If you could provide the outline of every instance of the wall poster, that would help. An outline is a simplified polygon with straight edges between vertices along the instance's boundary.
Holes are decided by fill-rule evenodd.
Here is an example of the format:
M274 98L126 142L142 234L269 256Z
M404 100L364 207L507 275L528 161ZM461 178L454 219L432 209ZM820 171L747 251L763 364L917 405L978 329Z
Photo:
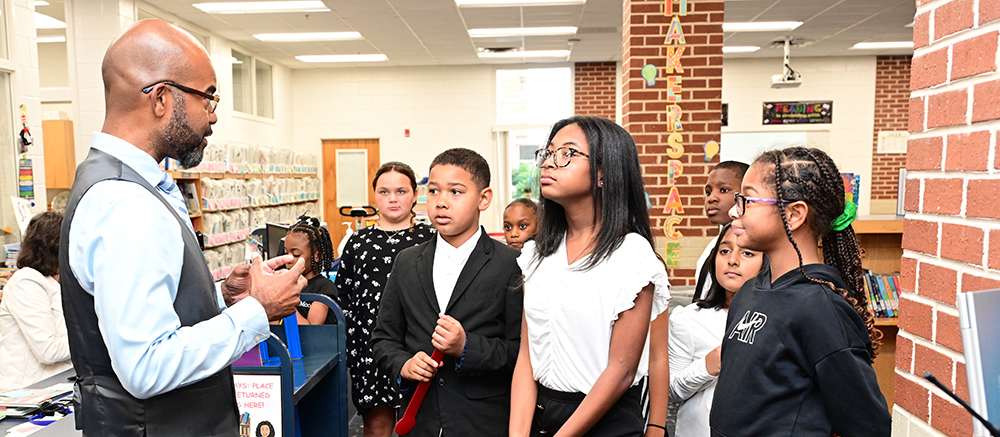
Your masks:
M828 124L832 123L832 101L805 101L801 102L763 102L763 119L762 124L766 125L783 124Z

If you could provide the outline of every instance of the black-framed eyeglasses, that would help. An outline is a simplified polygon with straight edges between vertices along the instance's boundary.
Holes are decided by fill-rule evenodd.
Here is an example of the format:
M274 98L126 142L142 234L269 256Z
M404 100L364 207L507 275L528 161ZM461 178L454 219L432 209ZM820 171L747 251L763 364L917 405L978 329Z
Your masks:
M555 166L558 167L567 167L570 163L573 157L578 155L589 158L589 155L574 148L568 147L561 147L553 150L543 149L536 150L535 153L536 166L540 168L544 168L544 163L551 157Z
M742 217L745 213L746 205L749 203L759 202L760 203L775 204L780 203L778 199L765 198L749 197L743 195L736 191L734 194L737 213L738 216ZM791 202L782 199L780 202L786 204Z
M219 94L211 94L176 83L172 81L161 81L150 85L142 89L143 94L148 94L158 85L163 84L172 86L182 91L200 96L208 100L209 102L209 112L214 113L220 100Z

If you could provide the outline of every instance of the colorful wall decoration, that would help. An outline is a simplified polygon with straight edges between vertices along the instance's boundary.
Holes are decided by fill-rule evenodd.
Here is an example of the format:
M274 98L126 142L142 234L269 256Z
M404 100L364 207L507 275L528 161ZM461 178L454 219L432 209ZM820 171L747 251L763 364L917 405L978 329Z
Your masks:
M832 101L811 101L807 102L763 102L763 119L762 123L765 125L780 124L828 124L832 123Z

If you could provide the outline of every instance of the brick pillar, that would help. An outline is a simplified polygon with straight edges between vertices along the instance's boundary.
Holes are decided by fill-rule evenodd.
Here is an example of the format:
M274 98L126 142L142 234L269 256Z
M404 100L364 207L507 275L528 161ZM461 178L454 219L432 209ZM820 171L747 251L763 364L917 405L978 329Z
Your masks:
M672 285L695 285L695 262L717 230L704 215L704 188L709 170L718 162L718 146L721 130L722 59L724 0L625 0L623 26L622 96L622 124L633 136L637 145L647 190L652 200L651 221L658 249L668 263Z
M999 9L996 1L944 0L934 1L918 0L915 22L909 123L911 135L907 153L906 217L904 226L899 329L896 365L893 435L897 437L936 436L972 436L972 417L957 404L921 377L928 370L965 399L969 398L955 293L1000 287L1000 178L1000 152L996 143L1000 113L1000 74L997 70Z
M895 214L898 185L898 177L899 169L905 167L906 153L878 153L878 139L879 131L906 131L908 127L908 118L910 87L910 72L911 56L878 56L876 62L875 111L873 145L871 189L871 208L873 214Z
M616 78L617 62L587 62L585 63L576 63L574 75L575 95L574 114L597 116L612 120L616 119Z

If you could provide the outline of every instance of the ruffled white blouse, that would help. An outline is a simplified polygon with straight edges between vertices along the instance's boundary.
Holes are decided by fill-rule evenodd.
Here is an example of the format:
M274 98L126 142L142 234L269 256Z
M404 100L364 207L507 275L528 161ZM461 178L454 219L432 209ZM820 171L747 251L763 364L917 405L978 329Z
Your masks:
M531 361L534 379L545 387L558 391L588 393L608 364L612 328L620 313L634 307L634 301L641 289L650 284L654 285L651 321L668 308L670 298L668 280L664 265L657 257L647 240L635 233L630 233L625 238L621 246L602 262L587 271L579 270L588 257L568 265L564 238L555 253L537 262L533 262L536 247L533 241L526 242L518 261L525 277L524 294L524 306ZM636 385L648 372L649 335L632 385Z

